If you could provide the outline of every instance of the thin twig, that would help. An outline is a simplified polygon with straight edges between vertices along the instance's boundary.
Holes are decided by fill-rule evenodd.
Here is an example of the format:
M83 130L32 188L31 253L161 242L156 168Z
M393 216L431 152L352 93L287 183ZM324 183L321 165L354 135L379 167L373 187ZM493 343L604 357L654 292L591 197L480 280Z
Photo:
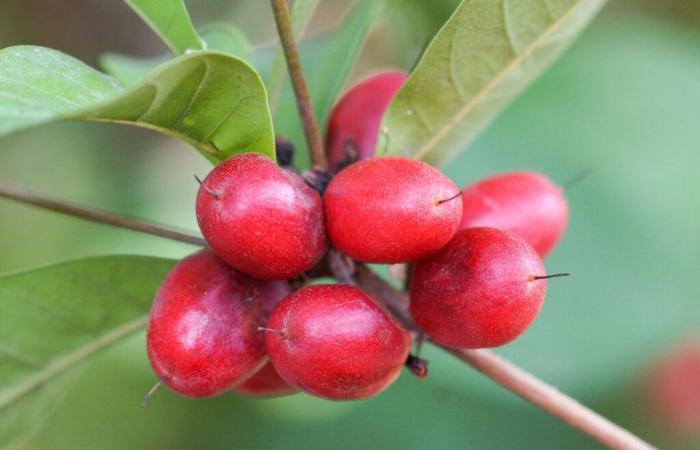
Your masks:
M470 350L452 349L440 346L444 349L500 385L551 414L559 418L571 426L586 433L611 449L628 450L651 450L655 448L627 430L612 422L570 397L492 352L485 350Z
M287 5L285 0L271 0L280 40L285 56L289 73L295 93L298 108L313 165L318 168L323 170L327 169L327 159L323 147L319 126L308 91L295 38L294 38L292 26Z
M650 450L654 447L558 390L504 359L487 350L472 350L452 349L432 342L437 345L517 395L559 418L571 426L584 432L610 448L622 450ZM418 330L408 311L409 300L406 294L395 289L385 280L380 277L366 266L357 264L355 277L359 285L375 298L384 302L387 308L403 323L405 327L414 331Z
M6 183L0 181L0 196L8 199L61 213L67 215L99 223L146 233L198 246L206 246L206 241L202 238L189 233L183 230L177 230L167 226L148 222L142 220L71 203L66 201L35 192L25 188Z
M472 350L452 349L435 344L482 373L497 383L519 396L594 438L603 444L613 449L626 450L651 450L655 448L623 428L617 425L558 390L504 359L487 350ZM140 220L90 208L47 197L19 187L0 183L0 196L72 216L100 223L142 232L196 245L205 245L205 241L201 238L160 226L140 221ZM355 267L354 277L358 285L386 306L408 329L419 332L408 311L409 302L407 294L396 289L365 265L357 263Z

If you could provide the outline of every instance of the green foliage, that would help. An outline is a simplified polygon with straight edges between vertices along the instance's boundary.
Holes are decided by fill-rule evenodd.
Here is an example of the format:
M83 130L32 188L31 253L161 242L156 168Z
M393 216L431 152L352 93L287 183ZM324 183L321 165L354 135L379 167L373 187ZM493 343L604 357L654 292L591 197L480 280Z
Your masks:
M35 425L36 420L46 413L47 405L62 391L50 385L56 380L63 388L67 378L63 375L97 352L143 328L155 292L174 262L169 260L134 256L107 256L64 263L31 271L0 276L0 316L3 324L0 328L0 446L4 446Z
M604 0L560 0L543 2L539 0L510 1L506 0L464 0L432 41L405 85L392 102L383 120L382 127L385 131L378 145L380 154L400 154L424 160L435 165L440 164L471 141L567 47L595 15L605 2Z
M239 59L219 53L199 52L178 57L162 65L144 81L125 90L110 79L81 62L60 52L40 47L20 46L0 50L0 134L63 119L95 120L133 125L156 130L190 143L214 164L234 154L250 151L260 152L274 158L274 137L264 86L256 71Z
M660 22L616 17L615 22L598 26L562 63L533 87L474 145L473 152L459 156L445 171L460 185L501 170L533 167L560 181L592 165L596 168L591 178L567 193L572 206L571 227L562 245L547 262L548 269L574 272L574 277L552 284L541 317L522 339L498 351L595 408L619 392L619 385L633 386L638 369L666 345L697 325L698 305L693 270L697 267L698 219L693 181L700 161L694 148L700 137L693 123L700 100L694 75L699 72L696 34L684 35ZM391 390L370 401L338 404L301 395L264 401L227 396L195 403L162 389L146 411L137 406L153 379L140 336L134 336L113 352L108 352L82 376L30 447L56 450L82 448L229 448L234 441L241 448L305 448L334 446L340 448L597 448L595 442L494 386L486 379L428 346L431 376L421 384L405 375ZM491 34L486 45L469 25L474 9L454 28L459 9L437 37L387 116L389 142L379 146L391 153L424 151L423 158L440 163L470 140L542 70L590 17L598 2L547 2L557 20L538 15L544 2L518 2L462 2L472 7L498 5L524 10L510 17L537 21L503 25L504 10L495 9L481 17ZM87 345L81 340L110 335L125 324L142 325L153 293L172 262L134 257L128 267L99 270L99 258L55 267L79 267L52 275L46 284L29 276L55 270L50 268L0 278L0 399L37 374L23 364L44 357L39 372ZM211 54L194 54L169 62L148 80L126 91L101 74L65 56L41 60L46 64L3 63L4 51L0 53L0 132L5 132L69 116L65 111L125 99L116 108L123 111L140 102L148 83L173 86L167 104L178 104L196 82L196 64L178 65L180 61ZM317 110L328 113L375 14L359 8L337 35L306 43L301 52ZM0 448L12 437L37 425L74 382L74 369L67 370L8 405L0 405ZM179 159L164 168L146 167L136 178L162 176L168 193L141 200L144 213L191 202L192 192L173 193L193 171ZM400 117L402 103L425 98L436 110L420 110L453 127L442 137L424 131L417 116ZM276 120L279 129L294 139L300 154L305 147L288 84ZM131 170L92 163L93 176L131 176ZM24 134L22 152L51 161L51 156L30 147L44 145ZM74 144L83 129L58 127L50 130ZM131 80L142 79L154 66L131 68L117 63L112 73L132 68ZM452 85L439 75L452 63L460 85ZM104 155L117 153L123 143L104 139ZM67 251L78 252L60 235L55 258ZM456 86L467 89L473 105L466 111ZM213 98L236 91L237 83L210 92ZM510 58L506 30L522 52ZM163 252L160 242L151 245L145 238L143 252ZM19 167L4 160L0 170L8 177ZM621 419L644 411L637 400L632 411L619 411ZM551 27L548 46L532 45ZM462 42L451 58L444 42ZM561 7L581 5L564 21ZM83 243L88 249L106 245L103 238ZM37 356L13 345L38 345ZM86 288L97 268L100 287ZM111 305L104 313L91 309L107 301ZM53 323L55 309L67 322ZM497 76L518 59L510 74ZM74 347L53 351L55 346L71 343ZM12 236L33 237L15 229ZM123 249L122 239L108 244Z
M197 34L191 21L183 0L124 0L153 30L175 54L184 54L188 51L204 49L202 41Z
M385 0L360 0L353 8L350 15L340 27L328 38L307 42L302 49L301 58L310 94L320 125L324 126L333 103L342 88L374 22L383 9ZM296 148L297 164L302 166L308 163L308 157L305 152L306 146L291 84L287 79L275 117L275 128L278 133L292 141Z
M164 55L148 58L143 58L113 53L106 53L100 56L100 65L105 72L113 76L124 86L132 86L143 80L160 65L171 59L171 55ZM199 33L206 45L207 50L225 53L247 62L251 61L252 51L247 39L237 28L223 24L214 24L201 28Z

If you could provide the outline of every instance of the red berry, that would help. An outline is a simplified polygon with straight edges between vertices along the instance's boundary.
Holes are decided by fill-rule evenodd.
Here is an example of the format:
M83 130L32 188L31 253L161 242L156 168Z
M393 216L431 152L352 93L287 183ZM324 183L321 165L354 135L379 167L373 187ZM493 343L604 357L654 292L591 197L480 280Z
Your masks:
M700 340L696 337L679 345L667 353L661 360L657 361L648 377L647 388L647 395L649 402L649 415L666 430L673 434L682 435L700 434Z
M374 396L386 388L397 378L406 359L410 348L410 335L396 324L373 300L357 288L346 285L316 285L304 288L291 294L273 311L267 324L266 346L272 362L280 375L289 383L313 395L335 400L359 399Z
M462 198L463 204L463 216L460 228L483 227L492 227L512 232L520 236L534 248L542 258L546 256L558 242L564 233L568 222L568 205L561 188L542 175L532 172L512 172L502 174L482 180L464 189Z
M326 141L326 147L328 155L330 170L336 170L344 163L348 162L347 158L353 156L357 159L366 159L374 156L380 125L384 112L393 98L407 78L407 74L399 71L386 71L367 78L354 86L345 93L334 107L329 120Z
M511 341L523 333L535 319L543 303L546 291L546 280L537 278L544 275L544 268L538 254L517 235L491 228L473 228L459 231L451 241L440 251L417 264L413 270L410 288L410 310L417 324L435 341L446 346L462 348L479 348L500 346Z
M447 243L457 230L462 213L462 202L456 198L460 193L459 189L441 172L427 164L417 160L399 157L383 157L361 161L350 166L336 175L330 183L324 195L327 231L332 244L347 255L362 261L377 263L395 263L416 261L439 249Z
M239 385L235 386L232 390L233 392L258 397L267 397L280 396L296 392L297 390L284 381L269 361L262 368L246 381Z
M148 356L156 373L167 386L181 394L193 397L204 397L216 395L229 389L259 369L266 360L264 334L257 329L264 324L270 311L291 291L285 282L267 282L254 279L225 265L210 250L203 250L180 261L167 276L156 297L152 308L147 337Z
M313 267L323 257L326 248L321 197L296 174L281 169L271 160L260 154L249 153L229 158L214 169L203 182L198 194L196 207L197 219L203 235L217 256L238 270L260 279L284 279L293 277Z

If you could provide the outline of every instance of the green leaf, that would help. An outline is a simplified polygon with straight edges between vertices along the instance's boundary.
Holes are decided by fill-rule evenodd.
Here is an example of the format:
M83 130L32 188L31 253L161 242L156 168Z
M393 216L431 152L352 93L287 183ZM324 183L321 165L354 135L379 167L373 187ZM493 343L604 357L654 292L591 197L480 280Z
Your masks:
M405 85L399 92L388 109L382 123L383 134L378 145L378 154L400 154L424 160L436 166L468 143L538 76L579 34L604 4L605 0L497 0L463 0L454 13L432 41Z
M274 118L277 108L287 74L287 70L284 53L281 47L277 50L267 82L267 86L270 103L270 107ZM319 0L294 0L290 14L294 35L297 41L300 42L305 29L308 24L315 9L318 6Z
M148 58L137 57L113 53L107 53L100 56L100 65L105 72L113 76L121 83L126 86L131 86L145 79L154 70L159 66L172 58L169 54ZM200 36L204 41L208 50L221 52L238 58L247 62L251 60L251 46L246 37L237 28L224 24L211 24L200 29Z
M172 59L170 55L164 55L148 58L141 58L128 55L113 53L106 53L99 56L99 65L105 72L118 80L123 86L130 87L135 85L142 81L159 66Z
M204 26L199 31L200 36L204 40L207 50L214 51L218 51L236 57L245 61L251 61L252 55L252 50L251 45L245 34L235 27L228 24L217 23Z
M199 52L178 57L162 65L143 82L125 90L109 78L79 61L58 51L41 47L19 46L0 50L0 135L61 119L74 119L113 122L149 128L175 137L191 144L212 162L217 163L231 155L249 151L262 153L274 159L274 138L265 89L257 72L244 62L236 58L219 53Z
M51 386L55 381L64 388L69 377L64 376L94 354L140 330L146 325L153 296L175 261L156 258L133 256L107 256L64 263L34 270L0 277L0 445L4 445L30 429L59 393Z
M153 30L175 54L183 54L190 50L200 50L204 48L202 42L194 28L183 0L124 0Z
M346 22L328 39L311 41L302 45L301 58L311 96L320 125L324 126L331 107L342 88L359 54L374 21L384 8L385 0L361 0L355 6ZM309 157L304 150L306 146L291 84L287 79L275 119L275 125L279 134L292 140L297 149L296 156L303 158ZM300 165L304 165L305 161L296 161Z

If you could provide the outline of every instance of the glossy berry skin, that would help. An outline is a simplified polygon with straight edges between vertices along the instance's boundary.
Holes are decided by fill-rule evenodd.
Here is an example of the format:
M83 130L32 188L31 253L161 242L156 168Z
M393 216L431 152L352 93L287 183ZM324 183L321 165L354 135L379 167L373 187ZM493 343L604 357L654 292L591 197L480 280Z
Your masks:
M460 191L444 174L426 163L413 159L398 157L380 157L357 162L337 174L328 186L324 196L327 230L331 243L344 253L358 260L375 263L395 263L416 261L436 251L446 244L457 230L462 216L462 202L456 197Z
M322 203L319 194L306 184L298 175L280 168L269 158L255 153L249 153L229 158L214 169L203 182L197 195L196 210L198 223L203 235L217 256L233 267L256 278L268 280L291 278L313 267L324 255L326 248Z
M413 270L410 288L410 311L418 325L435 341L446 346L461 348L478 348L495 347L508 343L523 333L535 319L543 303L546 291L546 280L531 277L545 275L544 267L538 255L527 243L515 234L491 228L473 228L459 231L447 245L437 253L417 264Z
M269 361L258 371L254 375L244 382L234 387L231 391L235 393L257 397L273 397L291 394L298 391L282 379Z
M267 349L274 367L287 382L311 394L333 400L349 400L366 398L376 395L390 385L398 376L409 352L410 344L410 335L401 328L369 297L357 288L346 285L315 285L298 290L286 298L273 312L268 322L268 328L280 332L268 331L266 337Z
M290 291L286 282L267 282L254 279L225 265L209 250L203 250L180 261L171 271L160 288L153 304L147 335L148 356L157 375L172 390L186 396L195 397L208 397L224 392L249 377L267 361L263 334L257 327L264 325L270 312Z
M463 215L460 228L483 227L492 227L512 232L520 236L534 248L541 257L545 257L557 244L566 230L568 219L568 205L561 188L542 175L534 172L522 172L505 173L484 179L464 189L462 198L463 204Z
M326 139L326 146L330 170L337 170L346 160L347 156L346 151L350 150L356 152L357 159L366 159L374 156L381 122L384 112L395 95L404 83L408 75L400 71L385 71L369 77L359 82L346 92L337 103L332 110L328 124Z

